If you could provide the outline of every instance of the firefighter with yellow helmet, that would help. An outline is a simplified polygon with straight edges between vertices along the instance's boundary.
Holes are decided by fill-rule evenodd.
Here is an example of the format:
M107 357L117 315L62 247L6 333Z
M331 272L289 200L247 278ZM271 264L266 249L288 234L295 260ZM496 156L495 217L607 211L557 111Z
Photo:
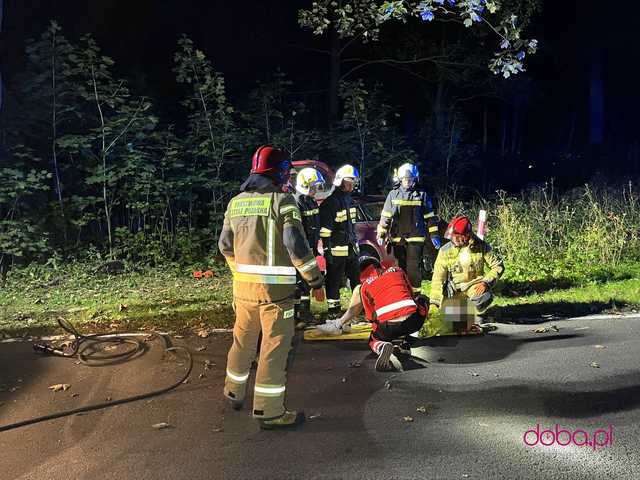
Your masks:
M290 411L285 408L286 364L294 332L294 303L296 288L296 273L300 274L313 290L314 295L320 302L325 297L322 288L323 278L303 230L300 211L292 195L283 191L283 185L287 178L290 165L282 150L269 146L262 146L254 153L250 175L240 188L241 192L231 199L226 211L218 245L233 274L233 301L236 317L233 335L233 343L228 354L224 395L234 409L242 409L252 363L256 354L259 333L263 333L254 387L253 415L264 429L274 429L294 426L305 420L302 412Z
M410 163L405 163L398 168L397 173L398 186L389 192L384 205L377 231L379 245L388 240L392 245L394 254L400 267L407 272L414 292L420 292L422 278L421 267L423 259L424 244L428 233L433 246L438 249L442 246L438 230L438 219L433 210L431 199L424 191L418 188L419 173L417 167ZM393 224L393 231L389 230ZM396 178L394 170L394 182Z
M325 183L325 179L319 171L311 167L307 167L298 172L296 179L294 198L302 216L302 222L305 234L314 256L318 256L318 246L320 227L319 207L317 202L315 196L319 189L323 187ZM301 275L298 275L298 289L300 296L300 301L296 313L297 320L307 321L311 319L310 300L310 288L308 284Z
M346 164L338 169L333 182L334 190L320 205L320 235L323 246L323 252L326 262L326 283L327 299L330 315L340 314L340 289L344 276L349 279L351 289L355 288L359 283L358 257L359 251L355 231L356 209L351 196L359 181L359 170L351 165Z

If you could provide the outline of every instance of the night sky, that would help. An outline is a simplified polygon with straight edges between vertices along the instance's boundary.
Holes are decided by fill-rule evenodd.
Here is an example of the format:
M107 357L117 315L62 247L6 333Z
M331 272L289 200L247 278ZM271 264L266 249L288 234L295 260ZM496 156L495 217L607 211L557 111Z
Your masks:
M72 40L87 32L92 32L106 54L112 56L123 75L137 80L153 96L174 104L180 93L171 70L177 40L184 32L205 52L226 79L232 101L241 98L246 91L279 67L294 81L296 89L312 91L325 89L329 58L310 49L326 47L326 40L315 36L297 25L297 9L311 5L311 1L262 1L92 0L4 0L5 12L1 47L3 76L9 91L22 67L25 40L40 34L53 17L60 22L65 35ZM527 73L511 81L514 95L510 98L523 106L526 132L521 148L523 156L537 159L544 167L530 172L532 182L553 175L554 164L544 162L547 150L566 143L572 115L575 132L571 142L590 160L584 164L583 176L611 168L622 175L637 175L640 167L637 120L640 103L638 94L640 7L636 1L616 2L614 8L604 9L604 3L575 0L560 2L545 0L541 13L534 18L526 36L540 40L540 51L526 61ZM402 126L410 137L414 119L424 114L415 100L425 86L399 72L363 71L363 76L379 75L393 101L403 112ZM604 111L601 121L592 115L593 95L601 99ZM478 120L480 101L465 107L469 118ZM500 102L492 102L490 115L495 116L500 112ZM600 74L602 89L596 88Z

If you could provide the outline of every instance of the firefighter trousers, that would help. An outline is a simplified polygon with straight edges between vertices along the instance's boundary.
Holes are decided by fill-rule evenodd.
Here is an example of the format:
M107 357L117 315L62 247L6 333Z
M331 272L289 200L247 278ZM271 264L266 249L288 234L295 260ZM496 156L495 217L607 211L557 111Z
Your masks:
M327 297L329 308L335 308L340 306L340 288L345 277L349 279L351 290L360 283L359 276L359 268L356 254L349 247L350 252L349 256L332 256L330 262L327 262L327 272L325 281Z
M422 277L422 267L424 246L424 242L404 242L393 245L393 252L398 262L398 266L406 272L415 293L421 289Z
M286 372L287 357L291 348L294 331L294 302L290 300L274 303L263 304L234 300L236 319L233 332L233 343L228 353L224 395L228 398L238 402L244 400L252 363L255 358L258 340L261 332L262 336L254 389L253 418L266 419L276 418L284 414L285 408Z

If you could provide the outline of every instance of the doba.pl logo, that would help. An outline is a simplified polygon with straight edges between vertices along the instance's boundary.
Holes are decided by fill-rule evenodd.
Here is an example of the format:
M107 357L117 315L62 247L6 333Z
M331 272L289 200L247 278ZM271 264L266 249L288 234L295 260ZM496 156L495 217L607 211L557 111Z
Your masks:
M564 429L557 423L553 429L540 430L540 426L538 423L535 429L530 429L525 432L523 436L523 441L525 445L532 447L540 444L541 445L547 447L555 445L562 446L567 446L571 445L578 446L590 446L594 451L598 448L608 447L612 446L613 438L613 427L611 424L607 430L597 429L591 434L582 429L577 429L573 431L568 429Z

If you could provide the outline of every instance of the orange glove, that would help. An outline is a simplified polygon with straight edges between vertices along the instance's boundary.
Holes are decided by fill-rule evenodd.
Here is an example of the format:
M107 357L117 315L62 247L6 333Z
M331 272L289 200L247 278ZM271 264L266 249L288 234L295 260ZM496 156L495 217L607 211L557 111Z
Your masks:
M469 296L472 297L477 297L482 295L487 292L489 288L486 282L481 282L479 283L474 285L469 288Z

